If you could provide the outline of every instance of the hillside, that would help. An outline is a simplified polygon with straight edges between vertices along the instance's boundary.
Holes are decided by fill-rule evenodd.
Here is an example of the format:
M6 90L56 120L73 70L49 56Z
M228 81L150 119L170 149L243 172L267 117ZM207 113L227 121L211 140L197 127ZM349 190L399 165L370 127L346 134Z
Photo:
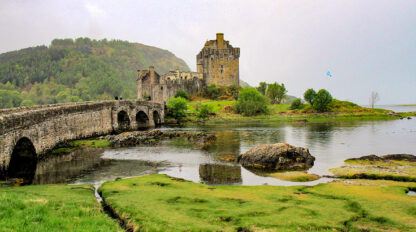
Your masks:
M185 62L166 50L137 43L130 43L126 41L114 40L92 40L88 38L79 38L74 40L70 39L54 39L49 47L45 46L32 47L0 54L0 108L55 103L84 101L102 99L111 99L115 96L123 96L123 98L136 98L136 69L147 69L149 65L154 65L157 72L163 74L171 68L177 67L188 72L189 68Z

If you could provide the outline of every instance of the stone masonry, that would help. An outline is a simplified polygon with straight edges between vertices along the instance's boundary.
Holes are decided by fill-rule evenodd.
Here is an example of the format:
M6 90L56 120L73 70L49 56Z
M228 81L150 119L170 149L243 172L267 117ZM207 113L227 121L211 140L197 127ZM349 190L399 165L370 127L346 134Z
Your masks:
M97 102L89 102L75 103L57 104L42 106L24 107L0 110L0 171L7 169L14 149L16 145L22 139L29 140L33 145L37 156L40 156L60 143L71 140L107 134L117 131L124 130L133 130L145 126L150 127L163 122L164 114L164 108L162 104L142 101L99 101Z

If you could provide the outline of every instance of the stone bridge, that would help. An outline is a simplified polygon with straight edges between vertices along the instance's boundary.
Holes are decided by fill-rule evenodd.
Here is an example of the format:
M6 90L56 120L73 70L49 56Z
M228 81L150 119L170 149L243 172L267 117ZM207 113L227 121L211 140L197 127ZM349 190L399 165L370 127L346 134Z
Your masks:
M66 141L130 130L135 130L155 126L164 122L164 107L162 104L144 101L128 100L120 101L103 101L76 103L70 103L6 109L0 110L0 180L7 177L14 178L22 178L31 183L31 174L36 168L37 161L39 157L59 144Z

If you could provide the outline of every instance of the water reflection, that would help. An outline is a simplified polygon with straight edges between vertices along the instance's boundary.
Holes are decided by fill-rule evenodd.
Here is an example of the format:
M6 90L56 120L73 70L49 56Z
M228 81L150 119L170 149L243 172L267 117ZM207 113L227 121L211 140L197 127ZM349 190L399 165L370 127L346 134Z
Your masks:
M416 154L416 120L396 120L390 121L357 122L305 123L269 123L204 125L200 126L164 128L160 130L174 130L178 131L203 130L217 134L217 141L202 150L191 143L178 140L163 141L155 145L142 145L135 147L112 149L87 149L76 151L65 156L53 157L38 163L34 182L38 184L57 183L89 183L94 184L120 177L138 176L151 173L161 173L197 182L202 180L210 184L232 184L255 185L267 184L280 185L288 185L299 184L263 176L241 167L237 164L232 165L218 160L217 157L226 155L235 157L257 145L268 143L286 142L295 146L308 147L312 155L316 157L315 165L308 171L319 175L330 174L327 170L341 165L345 159L370 154L407 153ZM327 181L323 178L318 181L300 184L312 184Z
M204 183L213 185L224 184L241 184L242 182L241 171L241 167L239 166L235 166L219 164L200 164L199 167L199 173L200 179L205 182Z

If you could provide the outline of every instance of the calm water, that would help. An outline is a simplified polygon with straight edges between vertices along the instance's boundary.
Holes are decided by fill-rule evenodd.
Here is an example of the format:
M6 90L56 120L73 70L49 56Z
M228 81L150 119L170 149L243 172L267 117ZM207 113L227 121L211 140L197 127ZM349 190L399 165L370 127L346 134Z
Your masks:
M217 141L212 145L203 149L186 143L183 139L165 140L156 145L143 145L135 147L111 149L90 149L80 150L64 156L50 158L39 163L35 179L35 184L58 183L88 183L96 185L108 180L113 180L118 177L126 177L137 176L154 173L162 173L191 180L196 182L203 181L210 184L228 184L261 185L266 183L272 185L289 185L300 184L257 175L238 165L217 161L216 156L229 155L236 156L259 144L285 142L297 146L308 147L316 159L314 167L310 169L308 173L329 174L328 169L342 165L343 161L348 158L371 154L407 153L416 154L416 117L411 120L378 121L362 122L300 123L221 124L206 126L199 126L179 128L162 128L162 130L202 131L217 133ZM311 184L328 181L324 178L317 181L306 183Z

